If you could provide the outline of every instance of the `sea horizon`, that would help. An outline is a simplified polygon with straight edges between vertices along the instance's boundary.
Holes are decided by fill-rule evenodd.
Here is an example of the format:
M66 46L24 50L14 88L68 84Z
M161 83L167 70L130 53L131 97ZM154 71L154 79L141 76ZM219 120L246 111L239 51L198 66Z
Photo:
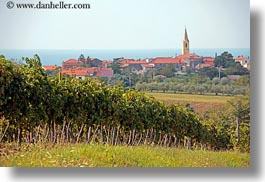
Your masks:
M19 61L24 57L32 57L36 54L40 55L42 65L61 65L63 61L70 59L77 59L82 53L86 57L97 58L103 60L113 60L114 58L118 58L122 57L126 58L139 59L161 57L174 57L181 54L181 49L172 49L167 49L0 49L0 54L4 55L8 59L12 60ZM190 53L196 54L200 56L204 56L215 57L215 54L219 55L226 51L230 53L235 57L241 56L250 57L250 48L209 48L211 49L205 48L194 48L190 49Z

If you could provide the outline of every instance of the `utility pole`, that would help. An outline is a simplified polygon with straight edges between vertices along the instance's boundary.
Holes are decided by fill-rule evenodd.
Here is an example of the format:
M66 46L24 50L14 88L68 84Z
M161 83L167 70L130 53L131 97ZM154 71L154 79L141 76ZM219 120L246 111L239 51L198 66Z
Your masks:
M218 66L219 79L221 79L221 69L222 67L221 60L219 60L219 68ZM215 56L217 59L217 52Z
M219 65L218 70L219 75L219 79L221 79L221 67L222 69L221 65Z

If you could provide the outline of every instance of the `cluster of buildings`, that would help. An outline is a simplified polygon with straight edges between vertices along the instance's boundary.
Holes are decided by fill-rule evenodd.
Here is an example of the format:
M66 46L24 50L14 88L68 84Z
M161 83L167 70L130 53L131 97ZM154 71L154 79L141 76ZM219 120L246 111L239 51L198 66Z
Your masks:
M186 53L175 57L161 57L150 59L149 58L141 60L123 59L122 57L119 61L121 66L121 69L129 69L139 73L148 71L149 70L154 68L156 69L164 67L168 65L172 65L175 68L176 72L182 72L187 70L188 69L196 70L197 69L201 69L207 67L213 67L214 65L214 58L210 57L205 57L199 56L195 54Z
M204 57L193 54L190 53L190 45L186 28L185 29L184 38L182 44L182 54L178 56L174 57L160 57L149 59L149 58L141 60L125 59L122 58L117 61L120 63L122 69L129 69L139 73L148 71L149 69L165 67L165 66L170 65L174 66L176 73L181 73L186 70L189 69L195 70L196 69L201 69L207 67L213 67L214 65L214 58L212 57Z
M110 61L106 60L102 60L104 61L94 58L83 58L85 59L80 59L78 60L74 59L70 59L62 62L62 68L60 72L63 74L69 75L70 76L74 76L80 79L84 79L86 77L105 77L109 78L113 76L113 71L110 67L109 69L108 66L110 63Z
M151 69L155 69L164 67L168 65L173 65L176 71L176 74L180 74L188 70L198 70L200 69L214 67L214 57L205 57L190 53L190 45L186 28L185 29L184 38L182 42L182 54L174 57L162 57L141 59L137 60L133 59L119 58L115 59L113 62L108 60L101 60L94 58L70 59L62 62L62 67L54 66L44 66L43 68L49 71L59 69L62 74L64 74L82 79L86 77L105 77L109 78L113 76L113 70L109 66L114 62L120 65L121 70L129 70L134 72L138 74L143 74ZM239 55L239 57L235 58L235 61L240 63L244 68L250 69L250 59Z
M56 66L43 66L43 67L46 71L50 71L59 70L61 74L64 74L69 76L73 76L80 79L83 79L87 77L105 77L109 78L113 76L113 71L111 68L107 68L110 63L110 61L106 60L101 60L94 58L85 58L83 59L70 59L62 62L62 67Z

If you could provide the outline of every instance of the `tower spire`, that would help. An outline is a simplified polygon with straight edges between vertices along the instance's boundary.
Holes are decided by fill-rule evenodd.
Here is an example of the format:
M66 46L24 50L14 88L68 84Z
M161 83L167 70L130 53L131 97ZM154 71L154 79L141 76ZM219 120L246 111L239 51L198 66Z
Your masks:
M182 44L182 54L186 54L189 53L189 41L186 27L185 25L185 29L184 38Z
M185 27L184 40L185 41L189 41L187 32L186 25Z

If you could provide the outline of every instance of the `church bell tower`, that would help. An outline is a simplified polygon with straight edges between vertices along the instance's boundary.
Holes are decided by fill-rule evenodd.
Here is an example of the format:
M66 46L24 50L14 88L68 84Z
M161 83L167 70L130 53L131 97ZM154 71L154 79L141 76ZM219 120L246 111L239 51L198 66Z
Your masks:
M182 54L188 54L189 52L189 41L186 27L185 26L184 40L183 38L182 47Z

